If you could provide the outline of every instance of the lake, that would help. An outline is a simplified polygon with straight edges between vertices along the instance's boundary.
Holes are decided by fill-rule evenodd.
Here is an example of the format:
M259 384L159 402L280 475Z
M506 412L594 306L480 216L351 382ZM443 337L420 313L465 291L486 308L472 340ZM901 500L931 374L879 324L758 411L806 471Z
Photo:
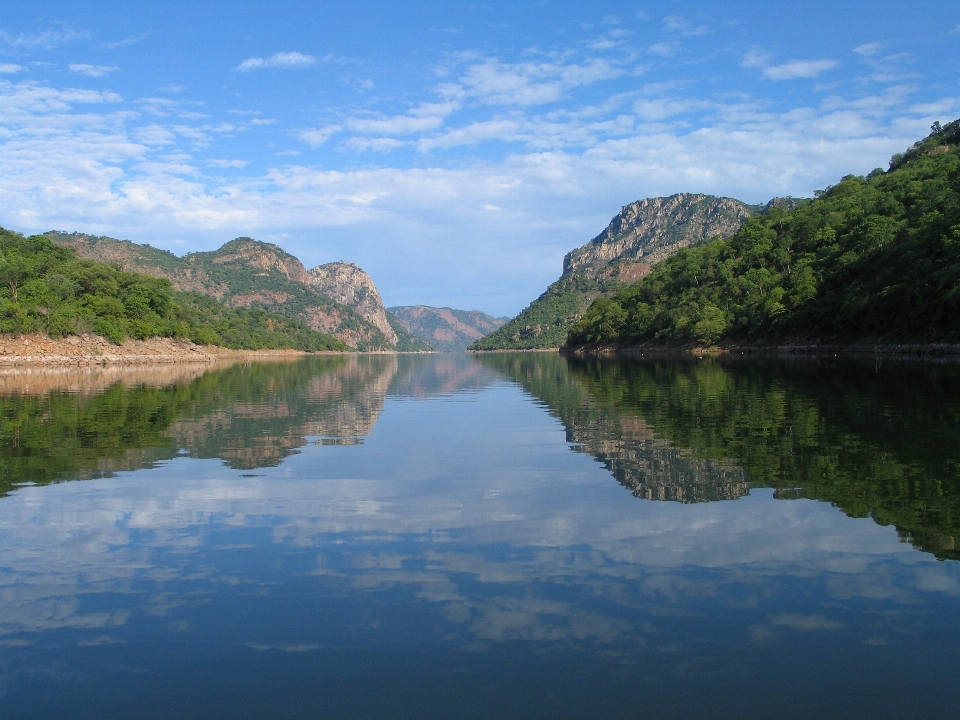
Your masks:
M7 718L955 718L960 702L960 373L958 364L870 358L743 359L647 358L583 361L541 354L312 357L286 362L79 372L33 370L0 375L0 716Z

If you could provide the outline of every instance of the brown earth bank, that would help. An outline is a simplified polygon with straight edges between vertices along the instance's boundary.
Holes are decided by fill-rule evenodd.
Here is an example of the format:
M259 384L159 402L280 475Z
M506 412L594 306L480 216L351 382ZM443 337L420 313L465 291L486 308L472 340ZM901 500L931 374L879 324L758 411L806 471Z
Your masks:
M672 345L668 346L643 344L630 346L585 346L577 348L562 347L558 350L563 354L585 356L602 356L656 354L729 355L821 355L842 353L847 354L872 354L937 357L944 356L960 356L960 344L946 343L915 343L893 344L857 343L846 344L825 342L820 343L772 345L768 346L741 346L707 347L691 345Z
M97 335L86 334L54 340L44 335L0 335L0 368L27 366L54 367L91 367L100 366L213 363L229 359L298 357L308 354L297 350L234 350L212 346L199 346L185 339L153 338L142 340L126 340L122 345L116 345Z

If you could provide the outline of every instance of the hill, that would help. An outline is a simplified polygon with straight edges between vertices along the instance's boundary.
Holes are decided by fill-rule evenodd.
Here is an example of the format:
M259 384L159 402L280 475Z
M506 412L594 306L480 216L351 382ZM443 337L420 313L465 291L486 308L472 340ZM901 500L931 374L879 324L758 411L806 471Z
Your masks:
M396 337L383 314L382 302L371 280L355 265L336 263L316 268L310 274L297 258L275 245L243 237L227 243L215 251L191 253L182 257L145 245L104 237L54 231L46 234L54 243L74 249L80 257L115 263L126 270L168 279L175 290L212 297L233 309L260 308L303 323L314 331L335 336L350 346L362 351L393 349ZM348 304L331 298L326 292L332 292L345 300L354 301L368 312L373 311L370 320ZM349 287L352 280L358 283L354 288ZM375 314L379 304L380 315Z
M640 200L624 207L611 221L605 230L587 244L565 255L562 276L515 318L494 332L471 346L470 350L531 349L558 347L563 344L569 331L596 298L611 295L625 285L634 283L648 274L654 265L684 248L701 244L715 237L728 237L734 234L749 216L765 210L764 206L750 206L734 199L686 193L665 197ZM767 207L795 203L792 199L772 200Z
M508 319L496 318L478 310L467 311L448 308L439 308L419 305L417 306L396 306L388 309L411 334L438 350L444 352L462 352L471 344L501 327Z
M935 123L929 136L893 158L887 171L878 168L865 177L848 176L795 209L776 208L751 218L733 237L679 252L664 262L638 284L596 301L569 335L572 348L586 345L758 343L845 343L960 342L960 123L959 119L943 127Z
M230 308L213 299L198 294L174 292L169 280L140 273L127 272L114 265L77 257L73 250L55 245L45 236L26 237L0 227L0 332L11 334L46 333L55 338L73 334L94 332L118 344L126 338L173 337L188 338L198 343L245 349L290 348L305 350L346 350L345 344L334 337L313 331L298 320L273 314L259 308Z

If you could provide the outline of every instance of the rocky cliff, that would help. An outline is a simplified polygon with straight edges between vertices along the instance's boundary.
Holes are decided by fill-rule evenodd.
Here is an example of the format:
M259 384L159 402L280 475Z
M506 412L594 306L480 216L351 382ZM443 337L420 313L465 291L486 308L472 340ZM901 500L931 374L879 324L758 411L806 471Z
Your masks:
M275 245L244 237L230 241L215 251L191 253L182 257L146 245L77 233L50 232L46 235L57 244L73 248L79 256L119 264L123 269L168 278L176 290L212 296L233 307L261 305L277 313L302 320L314 330L336 336L350 346L362 350L385 350L395 348L396 336L386 319L379 296L371 280L357 266L351 276L358 284L352 291L346 278L338 287L338 296L358 301L356 306L330 297L297 258ZM373 310L369 318L364 314L368 308Z
M515 318L491 334L469 346L473 350L556 348L563 344L570 329L597 296L611 294L624 285L637 282L647 275L654 265L685 247L698 245L719 236L725 238L734 234L751 214L763 210L763 206L750 206L734 199L686 193L667 197L644 199L627 205L611 220L606 229L591 241L565 255L562 276ZM793 202L790 198L780 202Z
M478 310L467 311L418 305L419 306L397 306L389 308L390 312L414 335L442 352L461 352L472 343L495 331L506 322L508 318L496 318Z
M335 301L352 308L367 320L380 329L391 344L396 345L399 339L390 324L381 297L372 280L358 265L346 262L335 262L313 268L307 275L307 282Z
M590 242L566 255L563 268L564 274L579 272L595 276L603 272L614 262L642 264L648 268L684 247L700 244L715 237L728 237L734 234L754 211L751 207L737 200L697 194L678 194L668 197L643 199L625 206L611 221L605 230Z

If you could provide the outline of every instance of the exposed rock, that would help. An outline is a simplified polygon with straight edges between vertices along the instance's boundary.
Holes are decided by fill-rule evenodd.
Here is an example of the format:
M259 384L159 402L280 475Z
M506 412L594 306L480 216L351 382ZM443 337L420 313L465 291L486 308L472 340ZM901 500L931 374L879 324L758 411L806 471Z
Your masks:
M307 275L307 282L335 301L352 308L371 323L380 329L388 340L396 346L398 339L388 320L381 297L369 275L358 266L348 262L335 262L313 268Z
M72 248L81 256L101 261L118 263L123 269L168 278L176 290L212 296L234 307L244 307L256 304L268 307L271 311L301 320L315 330L336 336L350 346L362 350L391 350L396 342L396 336L386 319L376 288L362 270L352 266L369 284L381 311L373 323L349 305L331 298L318 286L299 260L276 245L242 237L226 243L216 251L191 253L181 258L166 251L125 241L76 233L51 232L46 234L55 243Z
M616 260L642 261L649 267L684 247L696 245L716 237L729 237L739 230L743 223L753 212L749 206L734 199L683 193L664 198L648 198L627 205L612 220L603 232L587 244L567 254L564 260L564 273L581 272L595 276Z

